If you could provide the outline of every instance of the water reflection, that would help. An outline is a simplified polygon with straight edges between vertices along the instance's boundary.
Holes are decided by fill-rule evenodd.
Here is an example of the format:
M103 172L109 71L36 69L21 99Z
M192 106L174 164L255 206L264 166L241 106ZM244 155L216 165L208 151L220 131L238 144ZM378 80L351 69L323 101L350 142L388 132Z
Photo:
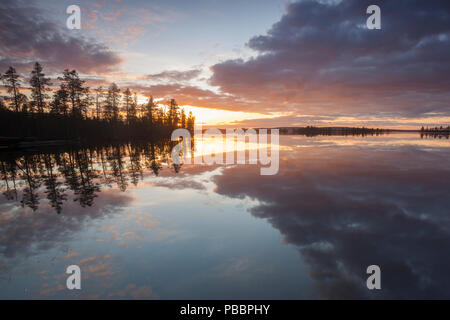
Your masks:
M450 144L447 139L422 138L416 134L360 137L323 137L281 136L280 172L273 176L260 176L260 167L253 165L208 166L203 165L174 167L169 160L171 144L167 142L100 146L37 152L1 154L0 161L3 196L0 200L0 297L16 298L236 298L450 298L450 260L447 256L450 240L449 196L450 182ZM68 292L65 288L64 267L70 263L80 264L85 273L86 287L80 292ZM369 291L365 286L366 266L378 264L382 271L382 291ZM22 292L25 287L34 295L28 296Z
M218 193L231 197L259 199L261 203L250 210L253 215L267 220L284 235L286 241L296 245L302 256L310 266L310 275L315 282L318 298L450 298L450 259L447 252L450 247L450 199L448 195L450 188L450 164L446 159L450 152L450 144L444 149L434 149L426 151L410 145L399 145L385 153L369 145L364 148L344 148L328 147L318 150L314 146L306 147L283 158L279 174L269 179L258 175L256 170L246 167L230 168L214 178ZM382 272L382 291L370 293L365 286L365 268L373 264L380 265Z
M143 178L143 170L150 170L157 176L164 165L171 167L174 172L178 173L181 166L169 163L170 150L174 143L167 141L161 141L157 143L127 144L56 150L45 152L7 153L0 153L1 182L0 187L5 198L12 201L20 201L21 205L36 211L42 199L46 199L58 214L62 212L64 202L68 200L68 195L82 207L91 206L100 191L101 187L110 187L117 186L122 192L126 191L129 184L136 186Z

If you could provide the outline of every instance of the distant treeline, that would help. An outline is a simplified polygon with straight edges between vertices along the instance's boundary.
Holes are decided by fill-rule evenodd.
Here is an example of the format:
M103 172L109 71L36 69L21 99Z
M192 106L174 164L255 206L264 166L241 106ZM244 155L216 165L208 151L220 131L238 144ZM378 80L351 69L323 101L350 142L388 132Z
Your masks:
M320 127L309 126L305 127L285 127L279 128L281 134L294 134L310 136L323 135L379 135L388 132L389 130L382 129L376 128L377 129L370 128L360 127Z
M443 126L437 127L426 127L422 126L420 131L425 133L445 133L449 134L450 132L450 126L444 127Z
M127 88L123 92L114 82L106 89L100 87L91 89L85 85L85 81L80 79L76 70L64 70L62 76L58 77L59 87L50 97L49 93L52 85L49 78L45 77L42 66L36 62L30 76L29 84L31 92L30 98L21 92L23 80L12 66L0 77L10 96L8 100L0 100L0 136L28 137L32 136L41 139L131 139L155 137L167 137L173 129L181 127L193 131L195 119L191 112L187 116L183 108L179 107L174 99L168 101L165 108L159 107L151 95L147 103L138 105L136 93Z
M437 127L423 127L422 125L421 131L420 129L422 139L423 137L427 137L440 138L444 137L448 139L449 139L450 133L450 126L444 127L443 126Z

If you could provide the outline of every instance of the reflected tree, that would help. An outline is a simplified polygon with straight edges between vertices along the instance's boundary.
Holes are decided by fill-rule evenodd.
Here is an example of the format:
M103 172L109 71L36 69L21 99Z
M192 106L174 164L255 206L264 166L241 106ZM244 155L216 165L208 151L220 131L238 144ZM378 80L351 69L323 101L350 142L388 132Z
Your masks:
M30 208L34 211L36 211L38 207L39 203L39 196L37 191L41 184L40 178L37 172L37 162L35 156L25 155L18 165L19 168L22 172L22 177L26 183L26 187L24 188L21 203L23 207L26 206Z
M62 182L58 181L57 177L54 173L54 161L50 154L45 154L44 157L46 173L43 178L45 187L47 188L45 192L50 203L51 207L53 207L59 215L61 213L62 209L63 202L67 199L67 195L65 193L65 189Z
M70 197L82 207L92 206L101 191L101 187L108 186L113 188L115 184L120 191L126 191L129 185L137 186L144 177L144 170L150 170L157 176L162 168L162 163L168 160L171 149L172 141L165 141L152 141L147 143L133 144L115 144L111 145L41 152L11 153L0 153L0 187L3 191L4 196L9 202L21 198L20 203L22 207L29 207L35 212L40 204L40 189L48 201L48 205L59 214L63 212L63 205ZM172 165L173 170L177 173L181 170L181 165Z
M126 176L123 171L124 171L124 165L123 158L122 160L123 155L121 152L121 148L120 146L116 146L114 147L113 148L113 156L109 158L110 162L110 165L112 169L112 174L117 185L121 191L126 191L128 184L128 180Z

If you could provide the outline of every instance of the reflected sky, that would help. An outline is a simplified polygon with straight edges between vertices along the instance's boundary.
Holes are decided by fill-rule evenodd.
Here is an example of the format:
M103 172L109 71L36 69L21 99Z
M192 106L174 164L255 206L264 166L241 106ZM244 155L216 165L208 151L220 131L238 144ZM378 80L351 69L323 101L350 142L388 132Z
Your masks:
M261 176L259 165L184 165L177 169L167 160L170 144L121 145L1 155L2 177L0 204L0 298L39 299L58 298L145 299L234 299L435 298L450 298L450 277L445 273L450 267L450 260L446 254L450 244L449 215L450 165L448 161L450 141L411 134L364 136L280 136L280 172L273 176ZM382 273L382 290L374 292L366 288L366 267L372 264L380 265ZM78 264L82 271L82 290L66 290L66 266Z

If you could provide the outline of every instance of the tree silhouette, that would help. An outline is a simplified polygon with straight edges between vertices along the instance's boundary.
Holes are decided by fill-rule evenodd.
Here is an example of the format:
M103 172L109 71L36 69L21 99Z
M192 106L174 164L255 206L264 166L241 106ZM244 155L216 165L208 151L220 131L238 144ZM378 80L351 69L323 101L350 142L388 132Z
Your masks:
M130 109L132 102L132 98L131 96L132 94L129 88L127 88L124 92L123 96L124 95L123 99L125 107L126 115L126 119L127 123L130 123Z
M124 167L123 154L121 151L121 147L120 146L116 146L112 148L114 150L111 157L110 158L110 163L112 170L112 174L115 179L115 181L121 191L126 191L128 184L127 178L126 175L123 171L124 171Z
M105 117L110 121L117 121L119 118L119 94L120 90L116 84L112 83L108 89L105 108Z
M39 178L36 173L36 166L37 162L31 156L25 155L22 161L21 160L21 165L23 176L27 184L23 191L22 201L21 199L22 206L27 206L34 211L36 211L38 207L39 203L39 196L37 190L41 183Z
M171 99L169 103L168 118L168 125L173 128L174 126L175 128L178 124L178 109L179 109L178 105L175 100L176 99Z
M100 187L98 183L93 181L98 177L96 172L90 168L90 162L86 149L78 152L75 152L75 156L79 174L80 176L80 180L79 188L75 192L76 197L73 201L78 201L82 207L88 206L92 206L95 197L97 197L96 192L100 192Z
M53 97L53 99L51 103L50 104L50 112L53 114L57 114L67 116L68 114L68 98L69 98L67 90L62 89L58 89L60 90L57 90Z
M15 181L15 166L10 166L4 161L0 161L1 167L0 165L3 180L5 181L6 190L3 194L7 200L17 200L17 191ZM11 189L9 183L9 177L10 175L13 184Z
M65 193L66 189L62 187L63 183L57 180L57 176L53 172L54 162L49 154L45 154L44 158L46 170L46 174L44 177L44 184L46 188L45 192L49 201L51 206L55 209L58 214L60 214L62 210L62 206L63 202L67 199L67 195Z
M189 112L189 115L187 119L186 127L191 133L192 135L194 132L195 118L192 113L193 112Z
M11 96L13 100L13 104L16 112L19 112L20 105L19 100L19 93L20 81L19 79L20 77L12 66L10 66L2 77L3 82L8 92Z
M67 95L69 101L71 105L71 113L73 117L81 117L83 109L83 96L88 92L88 88L83 86L85 81L80 79L78 73L74 70L70 71L66 68L63 73L63 76L58 78L61 82L60 89L65 91Z
M25 113L29 110L32 112L35 109L35 105L33 101L28 101L28 100L27 96L21 93L18 93L17 96L17 100L20 110Z
M158 176L160 169L161 171L162 165L157 161L156 156L155 144L152 140L150 143L150 150L147 145L144 150L146 158L146 163L147 167L151 169L156 176Z
M110 187L112 187L111 182L112 184L112 179L108 176L107 172L108 170L107 166L107 162L105 159L105 155L104 155L107 150L106 148L99 148L98 153L100 156L100 161L101 163L103 176L104 180L104 184L105 184Z
M137 109L138 104L137 95L135 91L133 99L129 107L129 119L128 124L132 125L136 122L137 118Z
M186 123L187 125L186 121L187 120L186 118L186 114L184 109L182 109L181 112L181 126L182 128L186 128Z
M59 168L60 173L65 177L65 183L68 187L75 194L79 193L80 185L80 179L78 174L76 170L74 156L73 151L70 151L62 156Z
M32 71L31 70L31 75L30 82L32 94L33 101L37 108L38 112L43 113L45 106L45 100L49 96L45 93L51 84L50 79L45 77L42 66L37 62L36 62Z
M147 104L145 106L144 113L144 117L148 120L151 125L153 125L153 115L155 107L155 104L152 96L150 96L150 97Z
M140 154L137 146L131 146L129 143L128 146L127 144L129 160L130 159L128 168L129 174L130 172L131 183L136 186L138 184L139 180L143 178L142 168L141 163L141 156Z
M96 96L95 97L95 102L96 100L95 106L96 118L99 119L101 118L102 100L104 95L103 94L103 87L101 86L95 89Z

